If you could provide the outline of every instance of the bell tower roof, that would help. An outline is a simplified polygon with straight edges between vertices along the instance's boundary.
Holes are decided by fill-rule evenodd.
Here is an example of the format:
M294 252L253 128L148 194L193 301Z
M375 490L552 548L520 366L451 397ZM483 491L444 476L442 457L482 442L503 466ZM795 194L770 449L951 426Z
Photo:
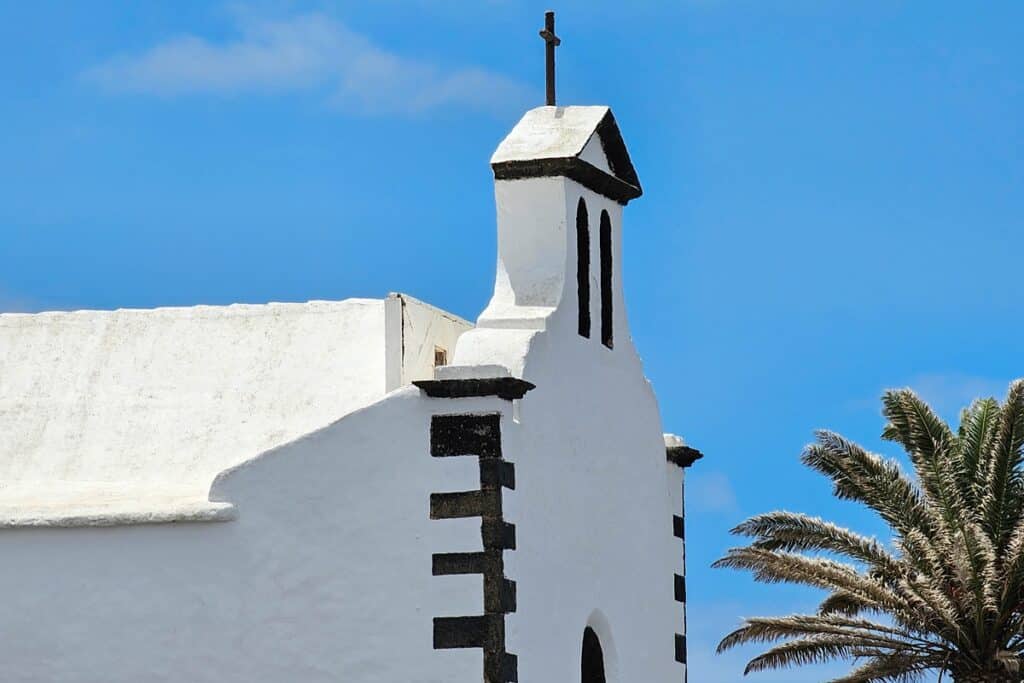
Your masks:
M606 106L543 106L528 111L498 147L491 159L491 165L497 180L510 180L526 178L564 176L572 179L590 189L623 205L642 194L640 183L611 110Z

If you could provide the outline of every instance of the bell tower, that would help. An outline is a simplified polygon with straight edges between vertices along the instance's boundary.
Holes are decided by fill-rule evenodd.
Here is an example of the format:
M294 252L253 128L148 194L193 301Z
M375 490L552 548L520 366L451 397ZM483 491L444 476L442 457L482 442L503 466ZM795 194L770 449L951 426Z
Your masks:
M493 297L476 322L478 328L462 336L454 360L455 364L500 363L518 375L526 343L539 331L611 351L630 346L621 283L621 238L623 207L643 193L615 118L608 106L559 106L555 104L554 53L561 40L555 35L553 14L548 13L542 35L546 53L547 105L527 111L494 152L490 162L494 174L498 237L498 261Z

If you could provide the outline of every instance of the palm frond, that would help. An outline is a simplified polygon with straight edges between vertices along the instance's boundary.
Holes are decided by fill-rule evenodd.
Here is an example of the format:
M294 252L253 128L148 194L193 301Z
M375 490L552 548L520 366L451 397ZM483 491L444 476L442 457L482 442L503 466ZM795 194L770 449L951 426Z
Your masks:
M920 478L922 487L931 498L936 501L951 524L963 508L958 481L962 468L957 451L954 447L955 439L949 427L910 389L886 391L883 397L883 415L888 421L881 438L899 443L908 454Z
M833 615L793 615L784 617L755 617L746 619L743 626L724 637L716 650L720 653L743 644L773 642L784 639L825 635L846 636L859 639L859 643L864 647L886 647L918 652L922 654L940 652L942 645L934 643L910 630L878 623L873 621Z
M962 489L961 494L967 506L974 507L979 502L982 486L988 467L987 454L991 452L991 446L995 437L1000 410L998 401L993 398L978 399L962 412L958 437L962 470Z
M1005 402L1000 411L998 427L992 446L984 488L982 503L987 531L998 548L1004 548L1015 522L1015 514L1019 514L1021 505L1021 461L1024 442L1024 381L1019 380L1012 384Z
M933 660L920 660L910 657L876 656L858 667L845 676L833 680L828 683L917 683L923 680L924 672L936 666Z
M891 656L897 653L904 654L903 647L885 647L873 644L865 644L864 639L858 636L850 635L820 634L786 642L771 648L748 662L744 671L745 675L753 672L827 662L834 659L855 657L869 651L880 656Z
M854 566L819 557L809 557L795 553L771 551L748 547L730 549L725 556L714 563L712 567L719 568L727 567L752 571L755 580L764 583L784 583L801 584L823 589L846 592L877 608L892 611L913 611L913 605L889 588L883 581L861 573Z
M838 498L862 503L874 510L899 533L912 529L919 529L927 533L933 530L934 526L917 488L895 462L885 460L878 455L867 452L859 446L832 432L818 431L816 443L806 448L802 456L804 464L830 477L834 485L834 493Z
M832 683L911 683L929 672L949 672L956 680L1017 681L1024 669L1024 379L1011 384L1005 403L982 399L968 407L955 434L912 390L892 390L882 397L886 424L882 437L901 445L908 453L916 479L905 473L896 461L885 459L830 431L820 431L802 454L803 463L831 479L836 497L862 504L877 513L895 532L891 546L811 515L782 511L754 516L731 530L749 539L749 546L731 549L713 565L750 571L758 582L800 584L828 591L816 614L749 618L719 643L719 652L750 642L771 646L748 663L746 673L852 658L860 665Z
M799 551L823 551L837 553L882 569L890 569L898 566L898 561L874 539L859 535L822 519L798 513L779 511L756 516L745 521L733 529L731 533L755 538L752 547L768 550Z
M844 591L835 591L825 598L818 607L817 614L821 616L838 615L852 617L860 615L875 609L873 605L862 600L857 596Z

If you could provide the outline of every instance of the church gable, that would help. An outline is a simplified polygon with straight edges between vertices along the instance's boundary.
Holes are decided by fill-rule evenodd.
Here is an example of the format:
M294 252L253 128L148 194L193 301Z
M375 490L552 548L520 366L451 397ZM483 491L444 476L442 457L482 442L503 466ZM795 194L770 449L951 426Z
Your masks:
M615 120L608 106L554 107L554 16L545 22L549 106L529 110L492 155L499 242L494 294L475 325L406 296L325 302L0 316L0 532L6 564L0 567L15 677L78 683L94 673L112 683L161 678L255 683L285 680L378 682L665 681L686 678L683 472L701 453L663 433L657 402L629 334L621 272L624 205L643 192ZM144 528L53 532L52 527L140 526Z

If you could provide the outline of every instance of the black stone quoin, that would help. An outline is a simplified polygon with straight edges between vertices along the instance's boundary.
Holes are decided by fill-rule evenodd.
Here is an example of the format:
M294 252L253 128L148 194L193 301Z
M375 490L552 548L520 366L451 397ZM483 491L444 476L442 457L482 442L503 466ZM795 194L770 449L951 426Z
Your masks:
M478 648L483 650L483 683L514 683L518 681L517 656L506 651L505 615L516 611L516 583L505 576L504 552L516 549L515 526L503 519L503 491L515 489L515 465L503 459L501 432L501 413L441 414L432 416L430 430L430 452L432 457L476 457L478 461L480 489L468 491L430 493L430 519L480 517L482 552L434 553L432 557L432 574L436 576L478 574L483 578L482 614L475 615L435 617L433 621L433 645L435 649ZM441 380L435 384L444 384L460 380Z

